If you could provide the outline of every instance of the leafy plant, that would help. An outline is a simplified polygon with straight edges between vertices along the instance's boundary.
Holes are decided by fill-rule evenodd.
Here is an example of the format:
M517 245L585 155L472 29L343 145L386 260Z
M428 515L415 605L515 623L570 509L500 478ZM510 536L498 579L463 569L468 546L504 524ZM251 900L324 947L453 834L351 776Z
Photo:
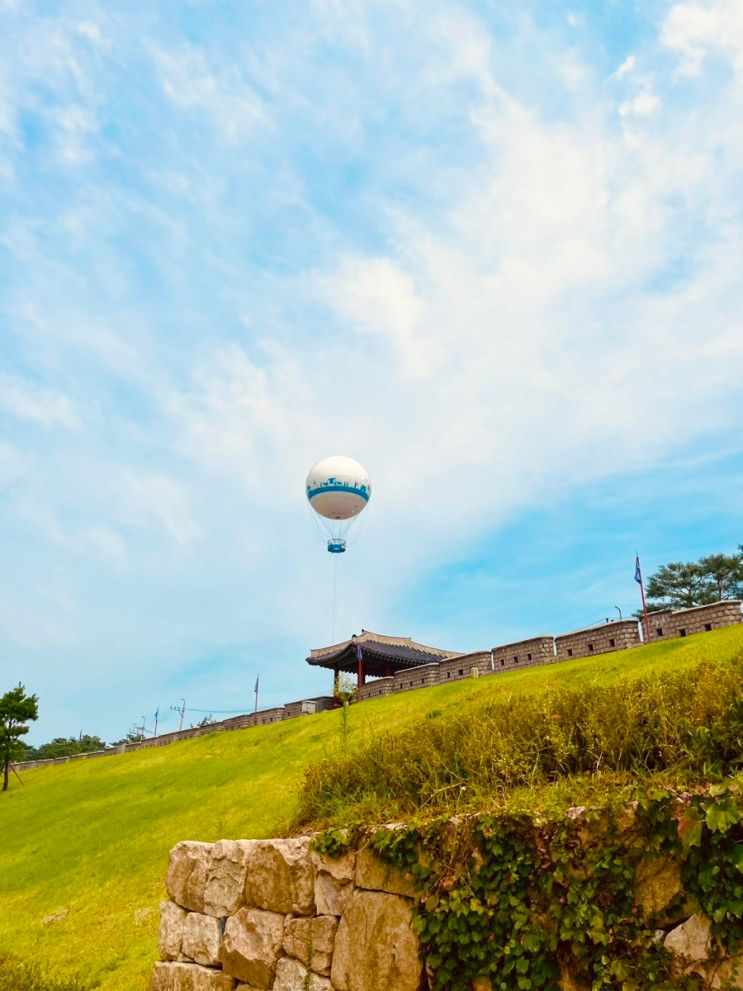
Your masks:
M678 976L671 956L657 939L653 921L644 917L638 902L638 866L646 857L670 857L680 863L683 888L674 901L677 907L689 899L713 920L714 959L739 952L743 922L743 847L740 822L741 794L732 782L693 794L654 786L638 790L632 812L608 795L600 806L547 816L538 811L417 821L408 826L352 834L352 844L370 843L380 856L412 875L418 894L414 922L432 991L468 991L480 982L493 989L554 989L572 978L595 991L667 991L698 988L698 978ZM330 855L341 850L337 830L319 837L318 847Z

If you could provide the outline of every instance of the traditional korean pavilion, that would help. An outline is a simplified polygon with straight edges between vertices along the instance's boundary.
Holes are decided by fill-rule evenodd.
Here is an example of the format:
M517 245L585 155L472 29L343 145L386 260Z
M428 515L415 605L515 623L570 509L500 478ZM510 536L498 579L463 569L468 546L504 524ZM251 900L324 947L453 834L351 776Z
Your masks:
M364 686L367 675L371 677L390 677L398 671L461 655L457 652L443 650L418 643L407 637L391 637L363 630L360 634L335 645L311 650L310 656L306 658L308 664L326 668L334 672L334 681L337 681L340 672L356 674L358 687Z

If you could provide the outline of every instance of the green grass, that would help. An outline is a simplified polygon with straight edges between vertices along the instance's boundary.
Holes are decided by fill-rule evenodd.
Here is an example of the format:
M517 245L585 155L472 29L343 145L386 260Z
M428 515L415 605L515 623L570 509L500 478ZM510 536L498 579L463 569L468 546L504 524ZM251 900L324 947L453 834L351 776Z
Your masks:
M433 712L465 711L471 705L516 694L534 696L566 687L609 684L621 676L644 677L704 662L737 658L743 654L743 626L635 650L434 687L365 703L348 710L348 735L342 735L339 711L297 719L278 725L212 735L161 748L28 771L0 801L0 948L26 961L52 962L59 973L79 974L105 991L143 991L155 956L158 914L168 851L178 840L261 837L282 833L297 814L305 768L330 755L364 747L386 733L410 729Z
M22 961L14 957L0 953L0 991L89 991L89 985L84 982L73 977L69 978L57 976L50 967Z
M573 786L585 778L602 787L609 773L614 788L622 778L628 785L664 773L688 780L731 775L743 762L743 649L737 658L696 664L643 677L623 678L607 685L592 684L535 694L479 699L453 712L435 714L404 730L380 735L347 757L328 757L307 770L296 821L297 828L399 821L501 807L523 788L535 793L564 780Z

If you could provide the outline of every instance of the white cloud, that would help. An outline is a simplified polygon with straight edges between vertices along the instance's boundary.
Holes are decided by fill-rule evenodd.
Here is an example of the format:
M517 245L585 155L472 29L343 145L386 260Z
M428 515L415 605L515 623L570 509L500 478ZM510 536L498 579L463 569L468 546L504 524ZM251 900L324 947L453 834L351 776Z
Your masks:
M60 159L67 165L79 165L88 162L94 155L92 140L96 135L98 130L98 123L92 111L81 106L67 106L56 113L55 119L59 135L58 142Z
M614 75L617 80L624 78L634 72L636 65L636 57L634 54L630 54L621 64L616 71Z
M679 53L681 57L680 71L688 75L698 75L706 58L711 51L716 51L728 59L738 73L743 71L743 0L711 0L707 3L685 2L675 4L668 13L662 27L661 40L665 46Z
M322 276L314 282L314 288L320 298L335 311L345 323L360 333L376 336L390 346L385 350L394 363L401 363L404 374L413 378L425 377L440 358L422 323L424 303L417 293L413 280L400 264L387 258L369 258L346 256L340 260L337 269L332 275Z
M78 428L81 424L80 416L73 401L66 395L30 382L21 378L0 373L0 409L19 419L40 424L45 427L60 425L70 428Z
M620 117L649 117L656 113L660 108L662 104L660 99L653 93L646 89L642 91L632 98L621 103L619 107L619 113Z
M188 492L180 485L162 473L149 473L125 478L126 487L122 495L122 513L134 525L151 521L158 523L179 543L184 544L197 539L201 534L200 528L192 516Z
M96 22L87 20L78 22L76 26L77 33L92 43L96 46L102 46L106 45L101 30L100 25Z
M0 439L0 486L5 486L19 479L23 474L27 464L27 458L15 446Z
M176 108L186 111L198 111L205 114L207 120L231 142L242 140L257 125L267 126L271 122L262 101L240 74L234 65L213 72L202 52L192 48L185 48L176 53L160 50L154 53L164 91Z

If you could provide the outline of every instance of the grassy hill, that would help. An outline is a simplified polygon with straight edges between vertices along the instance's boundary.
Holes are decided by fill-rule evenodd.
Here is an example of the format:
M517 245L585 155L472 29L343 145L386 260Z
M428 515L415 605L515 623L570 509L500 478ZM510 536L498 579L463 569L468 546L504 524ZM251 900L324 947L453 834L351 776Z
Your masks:
M702 661L723 661L743 657L743 626L639 649L410 692L350 708L345 732L338 710L271 726L212 735L162 748L29 771L0 802L0 949L26 960L49 961L60 974L79 972L105 991L144 991L155 953L158 912L168 851L178 840L262 837L284 832L296 811L305 768L336 752L339 758L393 730L403 732L420 723L432 711L446 713L512 694L535 696L560 687L613 683L618 677L642 677L692 666Z

